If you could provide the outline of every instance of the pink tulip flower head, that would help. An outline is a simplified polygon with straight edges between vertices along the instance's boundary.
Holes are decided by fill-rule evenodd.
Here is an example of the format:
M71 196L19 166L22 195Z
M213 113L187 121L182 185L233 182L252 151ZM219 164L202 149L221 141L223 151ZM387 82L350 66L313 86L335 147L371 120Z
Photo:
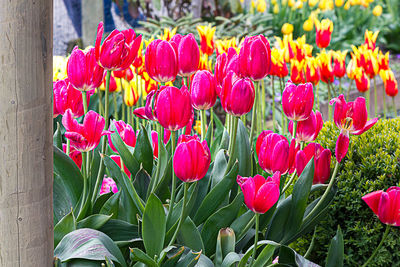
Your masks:
M119 121L113 120L112 124L114 126L121 138L127 146L134 148L136 144L136 135L131 125L127 124L123 121L121 120ZM108 135L108 139L110 147L116 154L118 152L112 142L111 135L112 125L110 125L110 132Z
M103 130L105 125L105 119L95 112L91 110L85 115L84 119L83 124L79 124L74 118L72 113L69 108L65 113L62 119L62 123L66 130L65 137L71 141L71 146L75 147L79 151L83 152L87 152L93 150L99 143L102 136L107 134L109 132Z
M400 226L400 187L394 186L390 188L385 192L382 190L372 192L362 197L362 198L366 203L372 210L380 220L384 224L395 226Z
M173 165L174 171L177 177L184 182L192 182L197 181L203 178L206 174L209 168L211 161L211 154L208 146L206 141L200 142L199 138L196 136L181 135L179 138L178 143L173 159Z
M190 76L198 70L200 58L200 52L199 47L192 33L184 36L176 34L172 37L171 42L175 43L177 48L178 68L178 75L185 77Z
M175 79L178 73L178 61L176 44L166 41L157 39L153 41L147 46L145 54L145 65L146 71L152 79L160 83L164 83Z
M241 188L244 196L244 201L247 207L254 212L257 213L263 214L269 210L278 200L280 195L279 185L275 183L273 178L270 177L267 179L260 175L257 175L253 177L245 177L237 176L237 182ZM281 174L275 174L280 175Z
M70 109L72 113L74 118L78 118L84 114L82 97L82 93L74 88L70 83L68 78L66 79L53 82L53 117L56 117L61 114L64 114L67 109ZM87 95L87 102L89 102L90 95Z
M74 162L78 167L80 169L81 169L82 163L82 153L71 146L70 149L69 156ZM67 151L67 146L66 144L62 144L62 147L65 154Z
M216 84L214 76L207 70L203 70L196 72L192 80L190 93L193 107L198 110L206 110L214 106L217 97L216 90Z
M223 83L224 78L225 78L231 70L235 73L238 73L238 55L236 51L233 47L230 47L227 53L223 53L217 57L214 70L214 75L216 80L217 86L217 94L221 97L220 92L221 94L221 90Z
M129 29L121 31L116 29L109 34L105 39L101 45L101 42L104 30L103 22L100 22L98 26L95 47L95 54L98 64L107 70L123 70L128 68L132 63L138 55L138 51L141 45L142 39L141 35L137 36L133 29Z
M314 104L314 100L313 85L310 83L296 85L289 80L286 84L285 88L282 95L282 101L283 111L287 117L291 120L296 121L303 121L307 119L310 115Z
M118 191L118 190L117 186L115 182L112 178L108 177L104 177L103 180L102 185L100 191L100 195L102 195L110 192L117 193Z
M321 113L318 111L315 112L311 111L310 115L306 120L300 121L298 122L296 132L296 141L299 142L311 142L315 140L323 126L323 121ZM293 133L293 121L290 121L288 127L290 133Z
M334 111L334 121L336 125L341 131L337 141L336 146L335 152L337 161L340 162L346 155L348 150L349 142L349 134L359 135L365 132L371 128L378 120L378 118L375 118L368 121L367 109L364 97L359 97L353 102L346 102L343 94L336 98L333 98L330 102L331 105L335 104Z

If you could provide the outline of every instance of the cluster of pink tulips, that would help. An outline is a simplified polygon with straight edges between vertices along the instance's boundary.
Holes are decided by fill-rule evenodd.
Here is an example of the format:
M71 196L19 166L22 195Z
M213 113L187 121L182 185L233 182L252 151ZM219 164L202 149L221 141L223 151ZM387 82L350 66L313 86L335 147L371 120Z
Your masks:
M322 114L315 109L314 100L315 91L312 83L295 84L288 80L282 94L282 111L289 121L287 128L288 134L279 134L269 130L262 129L256 138L255 124L258 118L264 119L264 115L257 117L263 110L257 110L258 102L264 100L259 95L259 89L265 78L276 70L271 60L270 42L262 35L246 37L239 48L230 48L216 58L214 70L199 70L201 52L193 34L183 36L177 33L169 40L156 39L147 44L144 57L145 71L158 87L148 92L146 99L135 90L131 91L133 101L130 106L135 106L139 99L147 101L129 112L128 117L136 116L137 120L111 120L109 105L112 77L136 77L138 70L132 72L132 64L141 58L142 37L131 29L123 31L115 30L103 40L103 24L99 23L95 47L83 51L77 48L73 50L67 65L68 78L54 82L54 116L61 115L67 143L63 145L64 152L71 157L80 169L84 178L84 200L82 206L95 200L99 194L121 191L111 177L103 177L105 165L102 158L99 170L93 170L90 161L95 149L102 143L98 150L102 156L108 154L128 177L133 177L119 153L118 146L112 136L117 133L128 149L133 149L139 144L138 133L144 130L143 124L150 125L149 139L153 149L153 159L156 175L161 172L161 149L165 150L166 144L171 143L172 161L171 195L167 212L170 217L177 205L177 178L184 183L183 204L180 220L168 245L173 245L185 217L189 184L203 179L210 167L212 158L208 142L213 142L213 108L219 98L221 106L226 113L225 123L229 134L227 173L236 162L236 140L239 119L246 123L246 114L252 112L251 128L249 132L249 142L257 157L259 166L270 176L266 177L252 172L253 177L237 176L237 183L241 188L246 206L255 213L256 233L258 233L259 215L267 212L301 174L310 161L314 160L313 184L323 184L330 181L321 198L309 214L318 209L332 188L340 163L345 157L349 148L350 135L360 135L372 127L378 119L369 119L365 99L361 97L352 102L347 102L342 94L331 100L330 104L334 106L334 122L340 130L335 149L336 165L331 176L331 151L314 142L323 126ZM399 226L400 188L392 187L387 192L379 191L362 197L384 224ZM99 98L100 113L87 109L94 95L100 96L102 92L98 88L105 79L105 92L104 103ZM88 176L95 171L98 173L93 195L89 196ZM196 115L201 117L201 137L193 133L192 128ZM258 235L256 234L252 261L256 258ZM324 44L327 37L323 34L316 41ZM182 84L179 88L172 85L178 83L178 77L182 77ZM211 114L208 124L206 110ZM77 119L84 115L82 125ZM280 179L290 175L290 180Z

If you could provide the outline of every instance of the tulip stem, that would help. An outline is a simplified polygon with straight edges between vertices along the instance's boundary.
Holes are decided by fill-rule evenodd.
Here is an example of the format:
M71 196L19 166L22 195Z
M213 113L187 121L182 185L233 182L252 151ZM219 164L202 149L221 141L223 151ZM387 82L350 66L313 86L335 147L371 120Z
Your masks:
M377 92L376 79L374 76L373 80L374 86L374 117L376 117L378 113L378 103ZM383 99L385 98L385 94L383 94Z
M176 177L175 172L173 168L173 160L171 160L172 178L172 188L171 193L170 206L167 220L169 219L172 214L174 208L176 192ZM173 158L176 147L176 133L175 131L171 131L171 149L172 153L171 157ZM159 136L159 140L161 139L162 141L162 136Z
M274 76L272 76L271 79L272 97L271 95L272 101L272 116L273 126L274 132L276 132L276 128L275 117L276 119L275 113L276 111L275 110L276 106L275 101L275 97L274 80Z
M70 139L67 139L66 153L69 157L70 151Z
M309 247L303 257L307 259L311 253L315 243L315 239L316 233L317 228L315 226L314 231L311 242L310 243Z
M341 78L339 78L339 95L342 94L343 91L342 86Z
M259 215L260 214L256 213L255 221L255 232L254 245L252 258L249 266L252 266L254 261L256 257L257 247L258 240L259 224Z
M108 131L109 125L109 109L108 105L109 101L109 88L110 84L111 70L107 70L106 78L105 99L105 103L104 114L105 124L104 129ZM103 157L101 157L99 170L98 173L97 177L91 200L92 205L92 207L94 203L99 192L100 186L103 180L102 174L104 171L105 166ZM101 155L104 155L106 151L107 145L107 138L103 135L102 144Z
M369 119L370 115L370 92L369 90L365 92L365 96L367 103L367 115L369 116L367 116Z
M296 139L297 127L298 121L293 121L293 133L291 133L292 135L292 139L295 140Z
M122 102L122 114L121 118L124 122L125 120L125 104L124 97L125 91L124 91L122 79L120 79L121 92ZM126 79L126 76L125 77Z
M84 115L85 114L88 112L87 99L87 95L86 91L82 91L82 99L84 111Z
M261 106L260 123L260 129L258 129L259 133L261 133L264 128L264 124L265 108L265 96L266 98L265 91L265 85L264 80L262 80L260 81L261 85Z
M386 228L381 240L379 244L375 249L372 254L366 262L361 266L364 267L369 266L370 261L374 258L376 254L382 246L389 233L391 227L390 225L386 225Z
M281 116L281 121L282 135L285 135L286 128L285 125L285 116L283 111L283 107L282 105ZM280 83L281 99L281 105L282 103L283 87L283 78L280 78Z
M98 87L97 90L98 95L99 107L99 114L103 114L104 110L103 108L102 97L102 93L100 89Z
M200 110L201 118L201 139L202 141L205 140L206 132L206 126L207 122L206 111L204 110Z
M318 83L316 88L316 92L317 106L317 110L320 110L320 104L319 93L319 89L320 83Z
M238 124L238 120L239 118L235 116L232 116L233 121L232 124L232 132L230 138L228 153L229 153L229 160L227 166L226 172L228 172L232 166L234 162L234 157L237 132Z
M258 94L259 89L258 89L260 82L257 82L257 85L255 91L255 98L253 106L252 115L251 127L250 134L249 139L250 137L250 147L252 151L253 149L253 136L255 129L257 121L257 117L256 115L257 111L259 92Z
M328 111L328 115L329 121L332 121L332 106L328 104ZM331 91L330 83L327 83L328 87L327 85L328 91L328 102L329 104L329 102L331 99L332 98Z
M392 97L392 101L393 111L394 114L393 115L395 119L397 116L397 111L395 99L396 98Z
M327 188L322 196L318 202L311 211L306 217L303 221L307 221L318 209L322 204L326 198L332 187L334 183L339 167L340 164L337 160L336 162L335 167L330 181Z
M210 136L210 148L211 148L213 143L214 125L213 118L214 120L213 108L211 108L210 111L210 123L209 125L211 133Z
M296 175L296 174L295 170L287 183L282 190L281 194L279 195L283 195L288 188L289 188L293 181Z
M383 97L383 114L385 120L387 117L387 111L386 100L386 96L385 89L383 86L383 95L382 93Z
M351 80L349 84L349 86L347 92L347 98L346 96L348 102L349 100L350 93L352 85L352 84L354 80Z
M114 119L117 120L118 120L118 112L117 99L116 92L115 92L111 95L113 95L113 99L114 111Z

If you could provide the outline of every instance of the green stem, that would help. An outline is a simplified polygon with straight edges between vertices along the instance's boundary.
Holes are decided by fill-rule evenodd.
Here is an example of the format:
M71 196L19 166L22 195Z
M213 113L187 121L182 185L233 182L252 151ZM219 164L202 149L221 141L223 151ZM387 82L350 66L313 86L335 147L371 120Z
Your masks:
M375 249L367 261L361 266L364 267L369 266L370 261L374 258L376 254L382 246L389 233L391 227L390 225L386 225L386 228L381 240L379 244Z
M374 117L376 117L378 113L378 102L377 91L376 80L374 76L373 80L374 86ZM385 95L385 93L383 96L383 100Z
M308 249L307 250L303 257L306 258L308 258L311 253L314 246L316 233L317 228L315 226L314 231L311 242Z
M84 115L85 114L88 112L87 99L87 95L86 91L82 91L82 99L84 111Z
M212 146L213 142L214 128L213 130L214 126L213 118L214 120L213 108L211 108L210 111L210 123L209 125L211 133L210 142L210 149Z
M339 95L343 93L342 82L341 83L341 78L339 78Z
M99 108L99 114L103 114L104 112L102 98L102 92L98 87L97 90L98 94Z
M351 80L349 84L349 87L348 87L346 100L349 101L349 98L352 85L354 81L355 80Z
M258 239L259 223L259 215L260 214L256 213L256 219L255 228L255 232L254 245L252 258L250 262L250 265L248 266L252 266L253 265L253 261L254 261L256 257L257 247Z
M328 115L329 121L332 121L332 106L328 104ZM330 101L332 97L331 92L330 83L326 84L328 85L328 102Z
M104 111L105 125L103 129L108 130L109 126L109 109L108 105L109 101L109 88L110 84L111 70L107 70L106 78L105 99L105 106ZM100 165L93 193L91 200L92 205L93 205L95 201L99 191L100 186L103 180L103 178L101 174L104 172L104 168L105 168L103 157L101 157ZM107 146L107 139L104 135L102 141L102 147L101 154L105 154Z
M296 140L297 127L298 121L293 121L293 133L291 133L292 135L292 139L295 140Z
M317 109L320 110L320 104L319 93L319 89L320 83L317 84L316 93L317 105Z
M252 150L253 142L253 137L257 121L256 123L257 116L256 118L257 109L256 111L258 104L258 91L259 81L256 86L255 93L255 98L253 106L252 115L251 127L249 139L250 143L250 147Z
M274 76L272 76L271 79L272 97L271 95L272 101L272 114L273 128L275 133L276 131L276 124L275 119L276 121L275 111L276 113L275 108L276 108L275 97L274 80Z
M201 116L201 139L202 141L205 140L206 132L206 125L207 123L206 112L205 110L201 110L200 112Z
M282 131L282 135L285 135L286 130L285 123L285 115L283 111L283 108L281 110L281 123ZM280 78L280 83L281 99L282 99L283 91L283 78ZM281 106L283 107L282 105L282 101L281 102Z
M367 114L369 119L370 117L370 92L369 90L364 93L365 95L365 96L367 103Z
M168 214L168 218L171 216L174 208L176 192L176 177L175 172L173 168L173 161L171 161L172 175L172 188L171 193L170 206ZM173 131L171 133L171 145L172 153L171 157L173 158L176 147L176 141L175 136L176 138L176 133L177 132ZM161 136L159 136L159 139L161 139Z
M113 99L114 111L114 119L117 120L118 120L118 110L117 101L116 92L115 92L111 95L113 95Z
M66 153L69 157L70 151L70 139L67 139L67 145L66 149Z
M239 118L235 116L231 116L233 117L232 134L230 137L229 149L228 150L229 156L229 160L227 166L226 173L229 172L230 169L234 163L234 156L236 144L236 140L238 124L238 120Z
M125 91L124 91L122 79L120 79L121 92L120 92L122 99L122 115L121 117L123 118L121 118L124 122L125 120L125 112L126 114L125 108L125 104L124 97Z
M392 101L393 111L393 115L395 119L397 116L397 111L395 99L396 98L392 97Z
M324 200L325 200L333 185L337 174L340 163L336 161L336 162L333 174L327 188L322 196L318 202L311 211L306 217L303 221L307 221L309 218L313 216L313 215L322 204Z
M261 82L262 97L261 108L261 129L259 130L260 132L264 129L265 113L266 103L266 99L265 84L263 79Z
M296 175L296 171L294 171L291 177L287 183L282 190L281 194L279 195L283 195L288 188L289 188L293 181Z

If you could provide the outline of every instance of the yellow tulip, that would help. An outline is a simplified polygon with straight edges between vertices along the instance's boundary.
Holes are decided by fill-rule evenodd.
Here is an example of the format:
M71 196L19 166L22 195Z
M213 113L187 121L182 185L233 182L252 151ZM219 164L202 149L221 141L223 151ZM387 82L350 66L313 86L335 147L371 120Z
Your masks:
M345 11L346 10L349 10L350 6L350 1L347 1L344 6Z
M382 6L380 5L378 5L374 7L372 12L374 16L378 17L381 16L383 9L382 11Z
M308 19L304 22L303 26L303 30L308 32L313 30L313 26L314 26L313 20Z
M293 32L294 28L292 24L288 23L284 23L281 29L282 33L285 35L291 34Z
M275 4L273 8L273 12L274 14L278 14L279 12L279 5Z
M310 7L313 7L317 5L319 1L320 0L309 0L308 3Z
M336 7L340 7L343 6L344 2L344 0L335 0L335 5Z

